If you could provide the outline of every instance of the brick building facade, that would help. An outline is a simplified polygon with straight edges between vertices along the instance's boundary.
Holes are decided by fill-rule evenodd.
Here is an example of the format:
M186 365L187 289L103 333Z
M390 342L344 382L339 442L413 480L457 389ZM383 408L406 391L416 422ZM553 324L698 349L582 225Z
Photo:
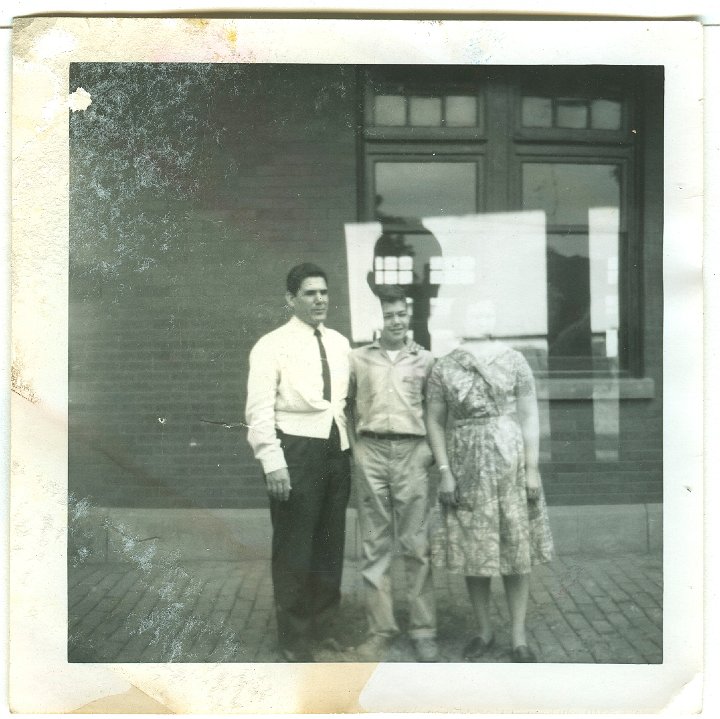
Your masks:
M542 473L550 505L603 505L656 503L662 500L662 73L655 68L492 68L394 68L384 74L381 69L328 65L177 65L81 63L71 66L70 90L82 87L92 96L92 106L70 117L70 404L69 491L104 507L177 508L253 508L265 506L265 492L259 469L250 452L242 425L249 350L258 337L286 320L283 295L286 270L300 261L317 262L330 274L331 308L328 325L351 337L349 270L344 225L372 221L375 192L373 162L443 153L459 159L483 155L476 165L484 178L477 212L522 211L519 175L527 156L558 164L622 167L618 270L620 324L612 366L562 364L563 357L540 357L535 364L544 420ZM392 119L392 104L416 97L420 121ZM446 90L437 126L423 118L438 87L452 88L456 77L460 89ZM388 126L375 126L367 108L387 97ZM471 129L462 125L462 114L475 97L484 115ZM556 235L583 234L568 221ZM598 438L606 417L610 432Z

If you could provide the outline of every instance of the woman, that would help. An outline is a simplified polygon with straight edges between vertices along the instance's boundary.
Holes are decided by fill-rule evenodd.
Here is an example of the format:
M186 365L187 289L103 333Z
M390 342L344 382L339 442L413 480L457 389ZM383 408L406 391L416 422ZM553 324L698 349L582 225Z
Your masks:
M478 659L493 646L495 640L490 616L491 576L502 576L511 620L512 656L515 662L533 662L537 659L528 645L525 626L531 566L551 559L553 547L538 467L539 443L539 422L533 375L522 354L489 337L494 315L490 305L479 303L467 308L464 337L473 337L436 362L427 387L427 433L441 476L438 494L443 514L433 540L435 561L450 571L464 573L479 633L465 646L464 659Z

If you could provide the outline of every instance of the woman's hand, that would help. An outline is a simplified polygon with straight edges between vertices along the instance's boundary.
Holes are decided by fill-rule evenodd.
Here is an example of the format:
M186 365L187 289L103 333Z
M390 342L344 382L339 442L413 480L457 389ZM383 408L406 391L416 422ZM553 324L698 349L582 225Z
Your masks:
M456 481L449 467L444 467L441 471L441 477L438 490L438 498L441 503L446 506L457 506L458 502Z
M539 471L537 467L526 467L526 492L528 501L533 502L537 501L540 496L540 488L541 488Z

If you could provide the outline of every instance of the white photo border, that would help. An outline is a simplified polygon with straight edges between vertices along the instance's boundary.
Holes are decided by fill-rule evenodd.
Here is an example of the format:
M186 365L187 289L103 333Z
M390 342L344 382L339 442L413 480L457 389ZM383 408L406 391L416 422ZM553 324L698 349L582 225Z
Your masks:
M451 21L298 19L40 18L16 20L13 53L13 217L12 338L14 359L28 393L12 397L10 700L15 712L69 712L106 697L140 692L175 713L444 712L480 713L648 713L698 710L702 669L703 504L702 457L702 238L703 185L702 106L703 88L702 25L691 21ZM665 69L664 388L664 663L660 665L454 665L68 664L66 658L67 331L68 263L68 72L70 62L121 62L187 62L534 64L664 65Z

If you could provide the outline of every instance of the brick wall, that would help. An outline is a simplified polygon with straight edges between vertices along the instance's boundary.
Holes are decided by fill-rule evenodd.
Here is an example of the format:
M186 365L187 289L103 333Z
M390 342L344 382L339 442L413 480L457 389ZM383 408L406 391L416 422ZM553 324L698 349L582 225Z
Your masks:
M580 401L559 400L551 404L551 435L545 441L549 443L552 460L541 462L541 471L548 500L553 505L612 504L662 502L662 421L660 396L653 399L619 400L619 433L604 443L599 441L592 427L592 402L588 400ZM616 453L613 459L605 459L596 453L597 448L609 447Z
M284 275L294 263L314 260L329 271L332 307L328 324L347 334L349 325L343 222L356 220L356 112L355 73L351 68L292 66L163 66L160 82L155 68L74 65L70 85L84 87L94 99L88 112L71 117L72 149L70 336L70 491L108 506L256 506L264 502L264 488L241 427L225 428L243 421L248 350L258 337L284 321ZM174 183L163 181L169 171Z
M88 111L71 115L70 440L70 491L100 505L146 507L264 507L265 491L242 427L248 352L255 340L287 319L283 310L284 274L299 261L315 261L329 271L331 296L330 326L350 334L343 222L358 220L357 88L354 68L330 66L78 65L71 67L71 91L81 85L94 99ZM551 407L553 461L542 466L548 497L553 505L658 501L661 497L662 296L657 281L662 269L661 226L646 232L643 340L646 374L656 380L656 398L621 402L619 461L597 462L588 402L561 401ZM647 223L656 217L662 187L646 202Z

